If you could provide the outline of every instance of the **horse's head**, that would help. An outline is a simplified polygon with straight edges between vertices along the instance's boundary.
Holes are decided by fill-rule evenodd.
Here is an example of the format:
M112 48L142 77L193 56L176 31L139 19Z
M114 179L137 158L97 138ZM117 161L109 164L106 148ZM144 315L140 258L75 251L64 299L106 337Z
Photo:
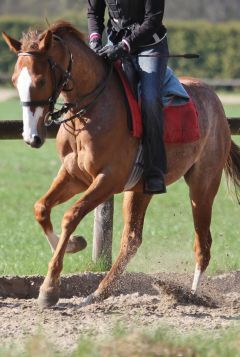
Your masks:
M21 102L23 111L23 138L26 143L34 148L39 148L43 145L46 135L46 129L45 125L48 120L49 113L52 114L54 110L54 105L59 95L69 78L69 71L62 69L68 66L69 56L66 56L66 47L58 37L53 35L51 31L47 31L41 34L30 32L26 34L22 41L18 41L3 33L3 36L10 49L18 55L17 60L12 78L13 84L17 88Z

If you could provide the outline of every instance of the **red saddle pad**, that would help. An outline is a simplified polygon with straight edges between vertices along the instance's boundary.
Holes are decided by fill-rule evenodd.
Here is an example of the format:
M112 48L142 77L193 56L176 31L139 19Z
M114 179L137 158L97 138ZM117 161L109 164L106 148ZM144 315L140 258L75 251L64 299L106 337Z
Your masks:
M199 139L200 135L198 119L198 114L194 103L191 99L190 101L182 105L176 106L169 105L163 109L164 117L164 139L165 143L173 144L178 143L186 143L193 142ZM131 113L132 121L132 133L134 137L141 138L143 133L142 124L142 117L140 109L138 103L135 98L128 82L124 73L121 68L121 65L117 64L115 66L120 78L127 97Z
M169 106L165 107L163 111L164 115L164 141L167 143L188 143L193 142L199 139L200 135L198 119L198 114L194 103L191 99L190 101L182 105L176 106Z

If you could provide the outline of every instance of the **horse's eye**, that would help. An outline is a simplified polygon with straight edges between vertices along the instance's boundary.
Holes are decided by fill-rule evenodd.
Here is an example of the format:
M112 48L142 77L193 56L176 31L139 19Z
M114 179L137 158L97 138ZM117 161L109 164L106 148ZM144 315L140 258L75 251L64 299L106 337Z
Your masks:
M46 83L45 79L40 79L36 82L36 86L39 88L40 88L44 87Z

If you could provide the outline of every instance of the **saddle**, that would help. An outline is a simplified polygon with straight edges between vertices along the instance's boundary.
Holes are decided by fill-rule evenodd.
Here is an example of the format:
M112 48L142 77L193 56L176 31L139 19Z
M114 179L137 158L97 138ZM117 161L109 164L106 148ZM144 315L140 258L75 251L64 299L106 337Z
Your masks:
M163 95L164 135L164 142L168 144L184 143L188 143L196 141L199 139L200 135L198 119L198 114L194 103L185 89L178 79L173 73L172 69L168 67L166 73L164 84ZM131 72L127 73L123 70L122 64L120 61L115 63L115 67L120 79L128 102L130 115L129 125L129 129L134 137L141 138L143 134L142 118L140 106L137 97L136 83L133 83L134 80Z

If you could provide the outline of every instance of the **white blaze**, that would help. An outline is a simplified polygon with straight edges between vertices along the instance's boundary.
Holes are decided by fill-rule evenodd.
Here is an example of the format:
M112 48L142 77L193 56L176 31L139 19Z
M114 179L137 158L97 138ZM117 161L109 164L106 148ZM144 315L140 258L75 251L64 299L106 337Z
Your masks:
M37 127L38 120L41 116L43 113L43 109L42 107L38 107L32 112L29 107L22 106L23 114L23 132L22 134L25 141L30 141L32 140L34 136L38 136ZM32 85L32 80L28 70L27 67L23 67L18 78L17 83L17 87L19 94L19 95L21 102L27 102L31 101L30 91L31 83Z

